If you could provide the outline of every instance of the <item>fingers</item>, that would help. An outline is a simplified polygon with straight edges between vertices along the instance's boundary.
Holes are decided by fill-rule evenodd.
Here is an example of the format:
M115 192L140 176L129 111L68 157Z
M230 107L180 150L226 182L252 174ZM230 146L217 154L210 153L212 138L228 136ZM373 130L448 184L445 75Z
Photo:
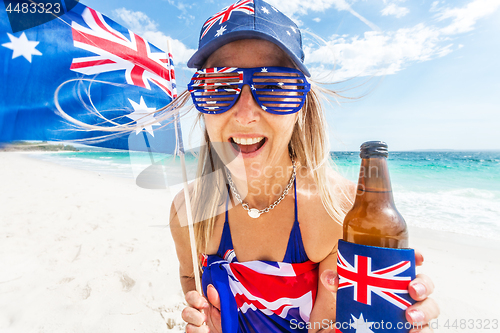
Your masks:
M416 266L421 266L423 264L424 260L424 258L421 252L415 249L414 251L415 255L415 262Z
M182 310L181 316L184 321L193 326L201 326L207 320L207 316L203 313L196 309L191 307L187 307Z
M210 332L210 330L208 326L196 326L189 324L187 324L185 330L186 333L206 333Z
M327 269L322 272L320 279L323 285L330 291L334 293L336 293L338 288L339 279L338 275L335 271Z
M431 279L427 276L423 274L418 274L415 279L410 282L408 287L409 293L412 298L417 301L421 301L427 298L434 290L434 284Z
M207 296L208 300L216 309L220 311L221 306L220 305L220 300L219 295L217 291L214 286L210 284L207 288Z
M184 308L181 314L182 319L187 322L186 331L187 333L196 332L209 332L208 327L202 327L202 324L206 322L207 316L201 310L206 309L210 306L209 305L205 298L196 291L190 291L185 294L185 299L188 304L188 307Z
M430 333L434 332L433 329L426 325L425 326L411 329L409 332L410 333Z
M197 291L192 290L192 291L187 292L185 296L185 299L189 306L198 309L202 309L208 307L208 303L204 297L200 295Z
M426 325L433 319L437 318L440 312L439 308L436 302L432 298L428 298L421 302L418 302L411 306L406 310L406 318L409 322L414 324L414 326L419 325Z

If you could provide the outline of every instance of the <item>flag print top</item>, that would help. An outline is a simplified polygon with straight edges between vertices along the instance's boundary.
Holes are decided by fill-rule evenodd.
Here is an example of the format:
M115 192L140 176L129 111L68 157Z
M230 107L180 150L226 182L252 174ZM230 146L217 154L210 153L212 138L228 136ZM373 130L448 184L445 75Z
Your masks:
M203 289L206 296L208 284L212 284L218 291L221 303L222 333L265 332L308 332L305 328L310 316L316 296L318 283L318 263L311 262L306 254L302 240L297 214L296 182L294 180L295 208L295 220L291 231L285 256L283 262L257 261L238 262L233 247L227 212L228 201L226 201L226 212L224 225L220 243L217 254L205 256L202 280Z

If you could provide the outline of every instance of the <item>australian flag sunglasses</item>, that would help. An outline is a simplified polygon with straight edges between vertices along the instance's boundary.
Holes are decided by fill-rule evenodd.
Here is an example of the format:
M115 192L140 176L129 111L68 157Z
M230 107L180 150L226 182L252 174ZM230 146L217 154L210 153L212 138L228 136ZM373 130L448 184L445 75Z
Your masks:
M295 113L301 109L310 90L310 85L301 71L291 68L279 67L238 68L230 67L200 69L196 72L188 85L188 89L191 95L194 104L198 111L208 114L219 114L227 111L235 104L244 85L249 85L252 95L261 108L269 113L281 115Z

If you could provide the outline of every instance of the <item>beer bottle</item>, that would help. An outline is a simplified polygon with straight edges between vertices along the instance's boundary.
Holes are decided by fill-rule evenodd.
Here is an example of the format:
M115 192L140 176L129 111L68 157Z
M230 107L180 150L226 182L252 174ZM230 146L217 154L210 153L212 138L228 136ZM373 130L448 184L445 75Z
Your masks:
M395 206L393 198L387 163L388 151L388 145L381 141L370 141L362 144L360 156L362 160L361 164L356 198L353 206L346 216L343 225L343 241L364 245L391 248L408 248L408 233L405 221Z
M413 326L406 321L405 310L414 303L408 293L408 284L415 276L415 262L414 251L408 248L408 234L405 221L397 210L394 203L387 165L388 148L386 143L378 141L369 141L361 146L361 165L356 199L352 208L345 217L343 229L343 239L339 240L337 252L337 270L339 277L337 296L336 328L343 333L379 332L408 333Z

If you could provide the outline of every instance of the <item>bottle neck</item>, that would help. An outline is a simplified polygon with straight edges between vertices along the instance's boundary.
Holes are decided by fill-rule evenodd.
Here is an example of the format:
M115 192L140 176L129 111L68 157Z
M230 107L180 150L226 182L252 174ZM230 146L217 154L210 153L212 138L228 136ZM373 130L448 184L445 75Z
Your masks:
M390 181L386 157L378 156L367 158L363 158L361 164L357 192L358 197L362 196L364 200L376 199L377 201L384 199L388 201L392 204L394 204L393 200L392 189Z

